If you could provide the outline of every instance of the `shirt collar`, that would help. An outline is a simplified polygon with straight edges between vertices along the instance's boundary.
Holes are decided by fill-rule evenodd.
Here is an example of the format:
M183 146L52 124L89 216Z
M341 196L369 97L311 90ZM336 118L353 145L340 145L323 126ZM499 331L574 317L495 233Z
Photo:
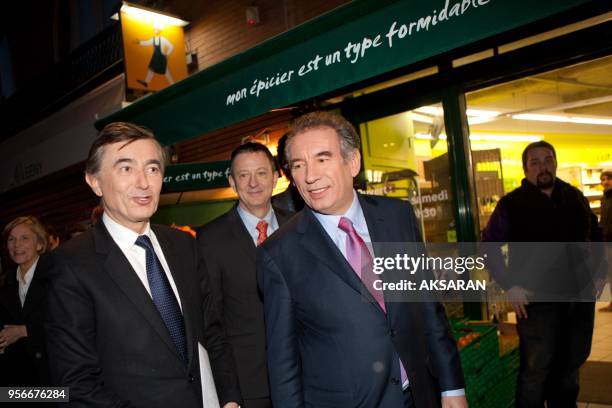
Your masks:
M353 189L353 200L348 210L343 215L329 215L320 213L313 210L315 216L327 231L333 231L333 229L337 229L341 217L346 217L352 222L356 230L360 230L367 229L362 209L358 199L357 193Z
M104 211L102 218L104 224L116 244L123 250L129 250L134 246L137 239L140 235L146 235L151 237L150 223L148 221L142 234L139 234L128 228L118 223L111 218Z
M33 278L34 272L36 268L39 257L37 257L33 264L30 267L27 271L24 276L24 281L26 286L28 286ZM17 267L16 276L18 283L22 283L21 278L20 280L21 274L21 267L19 266Z
M263 220L269 225L273 225L274 215L272 205L266 215L261 219L252 214L243 208L238 204L237 206L237 210L241 218L247 227L255 228L259 221Z

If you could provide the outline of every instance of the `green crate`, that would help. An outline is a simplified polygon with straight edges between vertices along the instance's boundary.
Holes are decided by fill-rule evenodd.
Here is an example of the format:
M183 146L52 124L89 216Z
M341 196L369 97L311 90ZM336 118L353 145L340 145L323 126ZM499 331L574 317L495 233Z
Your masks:
M466 376L473 375L479 375L488 363L499 359L499 346L497 336L497 330L495 325L483 324L485 325L468 325L458 329L454 332L457 339L462 336L474 332L478 332L481 336L469 344L459 351L463 371Z
M448 320L451 327L453 331L454 332L459 329L464 327L467 326L468 320L468 318L464 317L449 317Z
M505 407L508 401L512 402L516 385L516 377L515 372L518 368L518 350L513 351L500 358L499 353L499 343L497 335L497 326L490 324L471 324L463 320L457 319L451 322L456 341L461 337L476 331L480 336L462 349L459 352L466 382L466 395L471 408L494 408Z
M488 392L497 384L502 381L505 375L504 366L499 358L490 361L479 374L469 374L465 376L466 386L466 394L471 407L472 406L483 400Z
M493 387L477 405L470 405L471 408L486 408L513 407L514 405L515 395L517 383L518 369L516 369L511 372L505 374L503 380Z
M518 371L520 363L520 355L519 350L520 349L516 348L503 356L500 359L504 372L508 374Z

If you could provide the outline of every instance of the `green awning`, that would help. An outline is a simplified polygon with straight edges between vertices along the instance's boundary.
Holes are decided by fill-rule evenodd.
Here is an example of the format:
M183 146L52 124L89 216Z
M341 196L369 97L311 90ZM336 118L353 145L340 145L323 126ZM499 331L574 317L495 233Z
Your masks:
M95 126L99 129L112 121L129 121L151 128L163 144L171 144L199 136L208 132L252 118L276 108L285 107L480 40L542 19L549 16L593 1L587 0L357 0L297 27L137 102L96 122Z
M163 193L198 190L215 188L228 187L229 185L228 179L230 171L230 160L222 161L199 163L191 163L171 165L166 167L163 182Z

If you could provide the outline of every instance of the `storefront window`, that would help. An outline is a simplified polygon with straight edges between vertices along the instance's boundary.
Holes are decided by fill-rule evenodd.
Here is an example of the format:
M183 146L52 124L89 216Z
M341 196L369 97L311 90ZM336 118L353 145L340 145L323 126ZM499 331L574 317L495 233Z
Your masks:
M592 209L598 216L602 189L600 185L600 176L602 169L612 167L612 67L612 57L605 57L476 91L467 95L467 109L479 215L480 230L484 229L490 215L501 197L519 186L524 176L522 167L521 152L532 141L545 140L556 148L558 167L557 176L580 189L589 200Z
M439 104L415 109L360 124L360 131L362 138L362 147L368 194L381 195L400 198L411 202L417 215L426 242L456 242L456 236L446 137L444 130L444 117L442 108Z

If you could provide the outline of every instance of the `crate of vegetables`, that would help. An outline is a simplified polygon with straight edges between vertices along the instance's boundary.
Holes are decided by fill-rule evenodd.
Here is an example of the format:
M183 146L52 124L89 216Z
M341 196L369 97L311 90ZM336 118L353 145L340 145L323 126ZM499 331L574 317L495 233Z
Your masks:
M460 358L465 376L476 374L480 374L487 364L493 361L499 360L499 348L496 325L484 324L473 325L469 324L455 329L455 336L459 350Z

